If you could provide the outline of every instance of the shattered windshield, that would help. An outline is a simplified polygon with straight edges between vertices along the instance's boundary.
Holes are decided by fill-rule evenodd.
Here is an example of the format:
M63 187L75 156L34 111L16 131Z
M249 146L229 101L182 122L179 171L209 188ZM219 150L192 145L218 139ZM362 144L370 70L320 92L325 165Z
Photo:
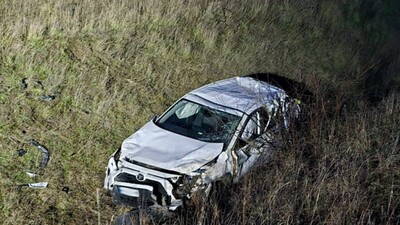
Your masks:
M227 144L230 140L235 131L240 120L239 116L234 115L205 106L183 99L177 103L156 122L161 127L172 132L176 133L202 141Z

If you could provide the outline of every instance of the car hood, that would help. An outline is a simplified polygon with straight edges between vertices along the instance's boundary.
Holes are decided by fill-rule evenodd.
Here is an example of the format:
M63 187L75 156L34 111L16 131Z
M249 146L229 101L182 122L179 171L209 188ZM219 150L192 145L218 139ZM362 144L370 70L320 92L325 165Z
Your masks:
M210 143L197 140L174 133L161 128L155 125L153 121L150 121L124 141L121 147L121 158L125 158L163 169L174 171L181 173L187 174L199 168L217 157L222 151L223 147L223 143Z

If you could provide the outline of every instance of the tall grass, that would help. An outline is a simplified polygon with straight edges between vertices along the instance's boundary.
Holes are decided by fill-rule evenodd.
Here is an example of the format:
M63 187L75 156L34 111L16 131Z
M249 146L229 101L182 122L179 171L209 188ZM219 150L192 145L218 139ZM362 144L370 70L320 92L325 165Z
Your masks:
M188 91L207 83L227 77L265 71L275 72L306 83L320 97L311 117L307 133L285 149L269 164L253 173L233 189L228 189L227 204L221 205L216 197L208 210L207 223L221 224L248 223L333 223L336 219L343 223L394 223L399 214L398 177L398 127L399 121L398 94L391 94L373 109L366 103L350 100L361 95L370 83L365 83L365 74L376 78L381 65L375 67L374 60L386 54L375 55L374 51L387 42L385 29L368 28L368 24L380 25L381 17L361 23L360 5L349 1L331 2L312 1L292 2L255 1L249 2L171 0L167 3L152 0L148 1L89 1L2 0L0 7L0 224L93 224L98 222L98 214L102 224L109 224L127 208L113 206L108 196L98 195L96 190L101 187L108 155L126 138L155 114L159 114L175 100ZM40 177L30 178L24 173L29 170L36 171L39 152L27 143L32 137L49 148L52 158ZM398 82L399 56L394 54L383 69L389 80ZM43 190L33 190L17 185L34 181L49 181L49 187ZM197 219L195 213L180 216L170 223L184 224ZM43 102L37 98L46 95L56 95L55 101ZM26 77L28 88L22 90L18 83ZM16 150L23 147L29 152L20 158ZM69 193L62 191L62 187L69 187ZM38 85L36 81L43 82L44 90ZM371 40L369 31L377 34Z

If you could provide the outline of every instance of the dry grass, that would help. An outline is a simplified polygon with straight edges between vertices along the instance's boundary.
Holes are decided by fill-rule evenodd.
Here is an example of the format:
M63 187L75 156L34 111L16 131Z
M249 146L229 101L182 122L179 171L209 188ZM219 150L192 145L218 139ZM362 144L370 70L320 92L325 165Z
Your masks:
M253 1L249 3L199 0L195 1L173 0L167 4L159 1L93 1L44 1L2 0L0 4L0 179L0 224L97 224L100 216L100 224L110 224L116 217L128 209L114 206L106 195L98 196L96 190L101 187L108 156L125 138L151 118L152 114L159 114L176 99L190 90L209 82L232 76L267 71L285 74L294 79L306 82L319 98L304 132L269 164L253 173L223 196L216 196L208 210L205 224L354 223L388 224L399 222L399 97L398 93L394 93L372 108L358 98L353 101L348 99L361 96L370 83L363 81L378 77L373 72L385 71L385 84L398 82L398 53L389 56L384 52L374 53L385 41L386 28L376 32L381 18L362 21L359 12L360 6L346 1L332 3L309 0L300 2ZM40 177L28 178L24 172L37 168L38 150L26 143L32 137L47 146L52 155L48 166ZM170 223L185 224L196 222L197 212L186 212ZM33 190L17 185L32 181L49 181L49 187L43 190ZM50 94L57 95L56 101L41 102L37 97ZM27 77L28 88L21 90L18 82ZM27 155L19 157L16 150L20 148L28 149ZM67 193L61 191L65 185L71 190ZM34 82L42 81L44 90ZM385 56L387 62L381 63L381 56Z

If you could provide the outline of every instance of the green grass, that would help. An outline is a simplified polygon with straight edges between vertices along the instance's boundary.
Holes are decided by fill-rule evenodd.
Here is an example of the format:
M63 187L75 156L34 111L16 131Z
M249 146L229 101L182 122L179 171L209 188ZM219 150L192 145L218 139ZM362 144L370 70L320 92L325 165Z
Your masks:
M399 87L400 57L390 38L393 30L398 29L395 0L371 6L372 16L366 12L360 1L329 2L325 1L281 2L264 1L240 2L172 0L168 4L158 1L42 1L2 0L0 4L0 151L0 224L94 224L98 222L97 188L101 188L108 156L133 132L139 128L154 115L159 114L183 94L204 84L224 78L256 72L275 72L306 83L318 98L305 133L288 146L269 164L257 170L228 192L233 194L225 197L228 207L219 206L217 197L210 206L207 224L302 223L365 223L388 224L398 222L400 197L399 190L399 93L392 92L372 106L363 98L365 92L379 96ZM47 146L51 154L51 159L42 176L33 179L26 176L25 172L34 168L39 151L27 143L31 137ZM100 224L109 224L127 208L114 206L103 193L100 197ZM29 181L49 181L49 187L43 190L34 190L16 186ZM186 224L197 220L181 214L173 224ZM53 94L58 97L52 102L39 101L38 96ZM26 148L29 154L23 157L17 155L18 148ZM19 82L27 77L28 89L21 90ZM43 91L34 81L41 81L45 87ZM71 189L68 194L61 190L66 185Z

